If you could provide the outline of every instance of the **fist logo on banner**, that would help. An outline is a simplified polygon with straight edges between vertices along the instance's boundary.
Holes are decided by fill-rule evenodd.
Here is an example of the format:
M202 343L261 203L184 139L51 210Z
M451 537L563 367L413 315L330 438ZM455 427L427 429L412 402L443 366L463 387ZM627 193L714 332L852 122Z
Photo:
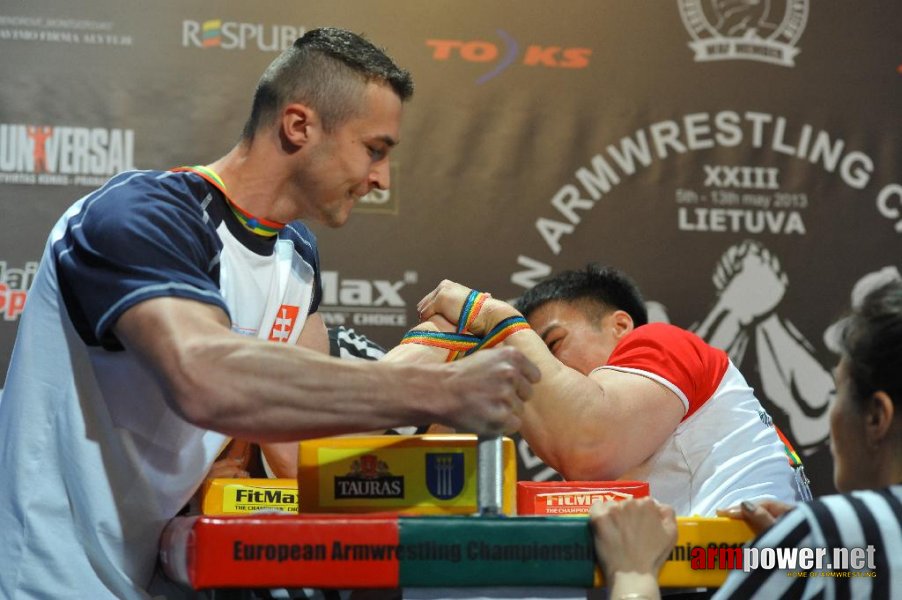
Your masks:
M693 40L689 45L695 53L696 62L739 59L752 60L788 67L794 66L794 58L800 51L795 47L804 30L808 15L808 0L762 0L755 2L744 0L714 0L706 3L701 0L679 0L680 15Z

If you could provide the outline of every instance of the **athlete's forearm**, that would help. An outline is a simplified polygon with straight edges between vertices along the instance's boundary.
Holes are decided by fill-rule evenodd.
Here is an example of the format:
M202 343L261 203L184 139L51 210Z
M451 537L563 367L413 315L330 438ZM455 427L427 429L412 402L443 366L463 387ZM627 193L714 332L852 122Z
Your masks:
M158 298L136 305L121 316L114 329L125 347L153 372L173 409L193 424L239 438L264 442L293 441L310 437L385 428L396 425L446 420L453 407L453 396L440 384L448 375L440 365L379 364L371 361L341 361L298 346L263 341L229 332L227 316L217 307L177 298Z
M209 340L195 344L184 358L179 377L169 377L167 382L173 400L186 419L199 426L255 441L289 441L313 437L386 428L397 425L444 420L444 399L441 390L434 389L441 376L432 365L378 364L368 361L341 361L300 348L228 336L232 339Z

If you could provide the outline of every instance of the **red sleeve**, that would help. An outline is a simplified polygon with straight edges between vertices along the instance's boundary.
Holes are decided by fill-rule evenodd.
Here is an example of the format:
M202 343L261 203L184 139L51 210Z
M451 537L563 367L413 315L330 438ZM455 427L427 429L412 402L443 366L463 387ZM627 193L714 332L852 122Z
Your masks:
M689 417L711 397L718 387L728 367L728 357L726 353L709 345L695 334L675 326L664 323L651 323L637 328L622 339L613 352L605 366L646 374L671 388L688 403L688 409L684 419Z

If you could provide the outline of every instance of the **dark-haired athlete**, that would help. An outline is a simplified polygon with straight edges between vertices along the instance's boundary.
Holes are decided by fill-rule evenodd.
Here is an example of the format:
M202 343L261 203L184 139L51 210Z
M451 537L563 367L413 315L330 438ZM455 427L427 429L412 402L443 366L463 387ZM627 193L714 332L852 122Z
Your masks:
M522 434L538 456L570 480L634 479L648 481L652 496L671 505L681 515L715 515L716 509L748 498L790 500L798 498L794 474L772 422L726 353L714 348L690 332L668 324L647 322L645 303L635 284L619 270L591 265L581 270L563 272L537 285L518 300L517 308L496 299L487 299L469 330L480 336L503 320L522 313L533 329L515 332L503 342L519 349L542 369L542 381L535 388L535 395L524 408ZM454 320L470 290L446 280L419 304L424 319L437 315Z

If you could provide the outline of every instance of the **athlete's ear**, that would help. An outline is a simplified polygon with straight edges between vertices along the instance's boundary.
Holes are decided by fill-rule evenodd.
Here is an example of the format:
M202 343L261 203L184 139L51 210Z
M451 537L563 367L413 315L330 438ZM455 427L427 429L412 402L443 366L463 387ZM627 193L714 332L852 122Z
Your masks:
M873 393L866 403L865 428L865 435L868 445L878 446L887 440L894 422L895 408L891 397L885 391L878 391Z
M634 324L632 318L626 311L620 310L616 310L611 315L610 323L613 328L614 337L618 340L630 332L634 329Z
M319 121L315 110L304 104L298 103L294 103L286 105L281 113L280 130L280 138L292 149L298 149L309 143L316 134Z

